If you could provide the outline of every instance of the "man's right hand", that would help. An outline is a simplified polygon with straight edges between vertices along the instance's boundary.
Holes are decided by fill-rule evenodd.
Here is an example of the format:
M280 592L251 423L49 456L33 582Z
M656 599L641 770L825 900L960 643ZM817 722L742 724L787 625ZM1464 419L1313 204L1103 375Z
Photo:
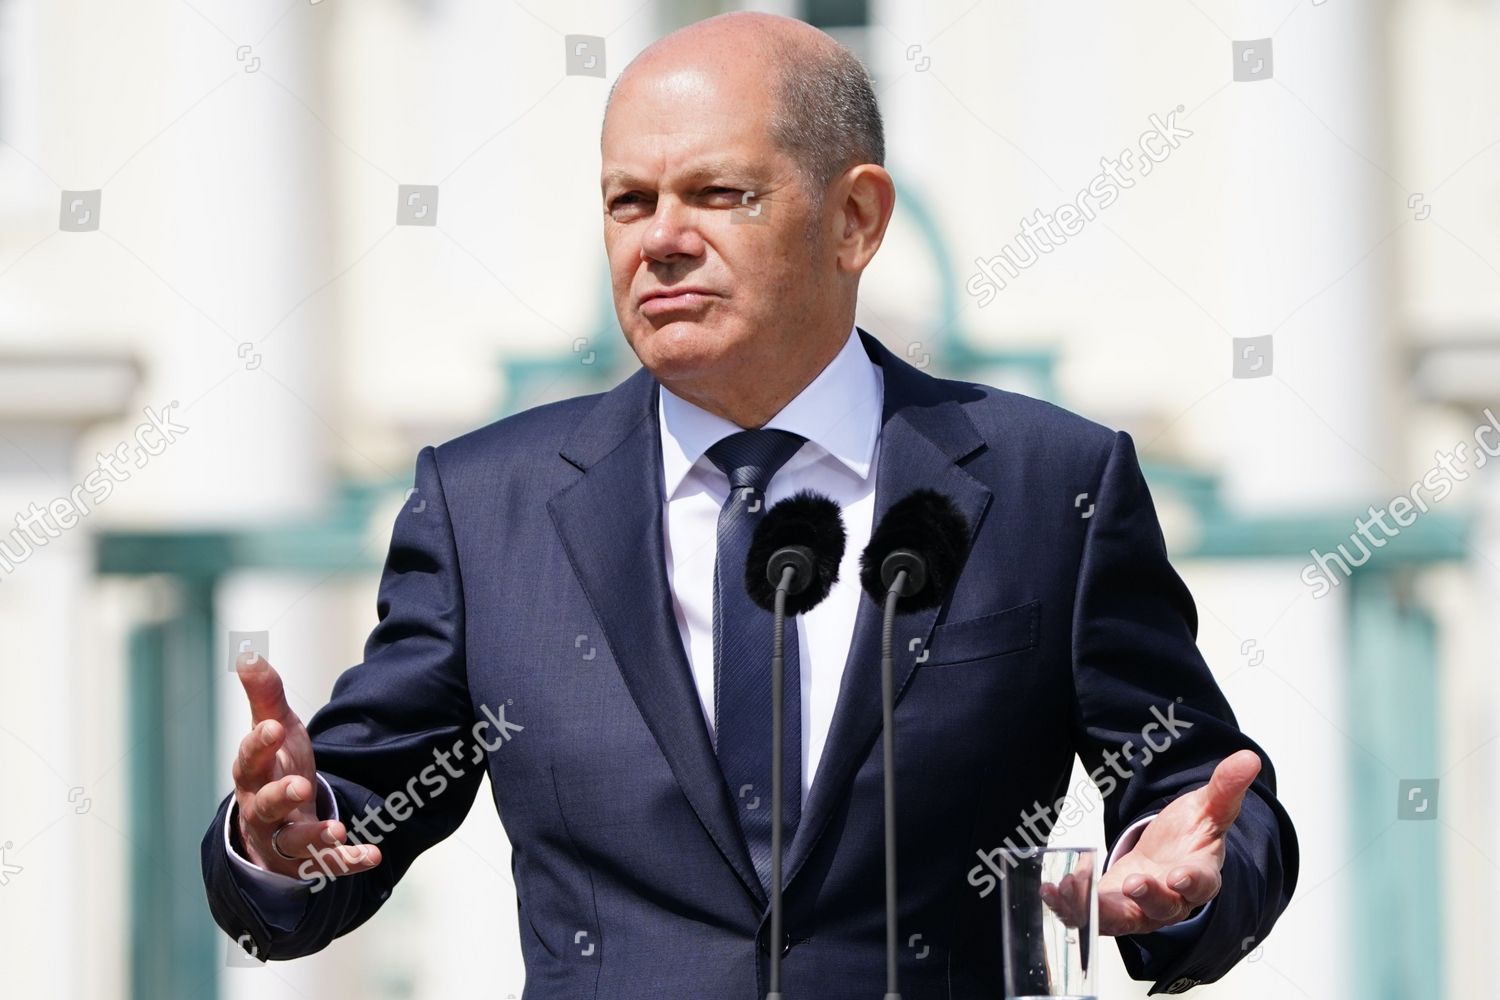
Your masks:
M319 820L316 808L316 775L314 754L308 731L288 704L281 678L265 658L252 651L239 654L235 668L249 700L253 727L242 741L233 768L240 838L251 862L271 872L298 878L312 877L319 871L329 878L367 870L380 864L380 850L374 845L349 845L346 826L338 820ZM333 852L311 862L314 847ZM281 829L273 846L272 836Z

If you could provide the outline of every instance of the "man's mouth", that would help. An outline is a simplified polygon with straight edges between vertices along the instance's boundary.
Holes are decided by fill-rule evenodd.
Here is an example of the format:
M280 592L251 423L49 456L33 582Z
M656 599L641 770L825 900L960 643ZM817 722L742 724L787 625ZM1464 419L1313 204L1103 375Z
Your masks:
M640 301L640 311L649 317L672 312L700 309L712 298L717 297L712 291L695 286L653 289L644 294Z

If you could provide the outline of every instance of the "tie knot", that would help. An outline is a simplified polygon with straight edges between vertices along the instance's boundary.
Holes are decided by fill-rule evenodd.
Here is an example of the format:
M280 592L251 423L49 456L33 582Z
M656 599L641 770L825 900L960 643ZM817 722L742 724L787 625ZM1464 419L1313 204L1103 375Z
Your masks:
M731 500L739 491L750 488L764 494L771 479L781 466L795 454L805 440L801 435L778 429L752 429L738 432L723 438L707 450L706 455L729 479Z

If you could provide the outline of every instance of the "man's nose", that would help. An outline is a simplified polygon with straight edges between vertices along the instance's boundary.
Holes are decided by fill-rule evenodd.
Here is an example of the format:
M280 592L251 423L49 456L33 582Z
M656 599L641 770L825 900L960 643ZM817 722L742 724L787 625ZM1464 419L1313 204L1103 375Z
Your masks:
M692 208L675 199L662 198L658 200L655 213L647 225L642 241L641 253L644 258L663 261L682 256L698 257L702 254L703 242L698 226L698 217Z

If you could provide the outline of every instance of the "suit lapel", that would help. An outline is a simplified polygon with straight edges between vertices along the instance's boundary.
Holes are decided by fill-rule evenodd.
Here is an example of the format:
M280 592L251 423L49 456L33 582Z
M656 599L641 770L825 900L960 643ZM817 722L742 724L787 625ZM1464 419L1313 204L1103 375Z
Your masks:
M871 359L880 365L885 389L872 530L893 504L918 487L932 488L949 497L970 525L970 542L991 499L990 490L955 463L984 443L959 403L934 379L896 357L862 329L858 332ZM867 595L862 594L829 733L799 826L788 851L786 882L790 884L814 848L881 730L880 637L881 608ZM941 607L897 614L894 623L894 687L898 703ZM909 647L913 639L921 640L915 650Z
M702 710L679 634L666 575L662 526L662 466L656 409L657 384L643 367L604 396L560 453L585 472L580 479L551 498L548 505L553 521L629 691L682 790L703 826L753 898L763 906L766 898L752 863L702 717Z
M750 894L763 907L766 902L702 718L702 711L679 633L666 576L662 522L662 464L656 408L658 385L644 367L600 399L559 453L584 474L549 500L548 510L631 695L697 817ZM921 486L947 494L975 531L991 500L991 491L955 463L985 443L957 402L936 380L896 357L865 331L857 331L868 354L881 368L884 396L874 512L876 524L894 502ZM881 729L879 606L867 596L861 597L828 739L787 858L786 881L789 885L813 850ZM897 699L906 686L941 608L898 614L895 620Z

